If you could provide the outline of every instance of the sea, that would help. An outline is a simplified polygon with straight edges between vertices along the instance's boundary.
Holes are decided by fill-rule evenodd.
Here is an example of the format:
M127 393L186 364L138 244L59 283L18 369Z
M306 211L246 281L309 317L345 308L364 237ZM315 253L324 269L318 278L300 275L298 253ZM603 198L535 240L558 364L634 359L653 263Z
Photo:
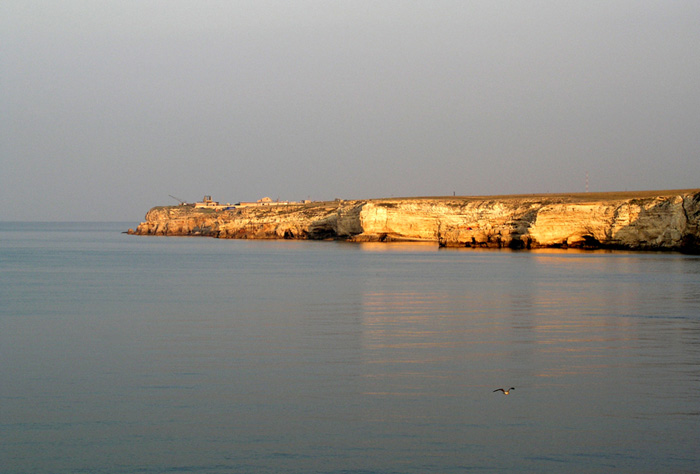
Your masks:
M700 472L700 256L672 253L605 251L440 249L436 244L229 240L206 238L132 236L122 233L135 223L1 223L0 228L0 473L38 473L363 473L565 472L678 473Z

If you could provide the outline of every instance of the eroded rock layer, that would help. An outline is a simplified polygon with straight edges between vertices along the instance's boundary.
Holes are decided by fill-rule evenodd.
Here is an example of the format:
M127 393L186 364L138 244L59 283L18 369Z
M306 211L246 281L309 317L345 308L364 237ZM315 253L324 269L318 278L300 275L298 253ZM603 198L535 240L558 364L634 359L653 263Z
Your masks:
M446 247L492 247L529 248L556 247L607 248L645 250L680 250L694 252L700 251L700 190L679 191L569 194L528 196L406 198L324 202L271 206L249 207L220 211L197 209L187 206L155 207L149 211L144 222L128 233L147 235L206 236L222 238L275 239L342 239L356 241L431 241Z

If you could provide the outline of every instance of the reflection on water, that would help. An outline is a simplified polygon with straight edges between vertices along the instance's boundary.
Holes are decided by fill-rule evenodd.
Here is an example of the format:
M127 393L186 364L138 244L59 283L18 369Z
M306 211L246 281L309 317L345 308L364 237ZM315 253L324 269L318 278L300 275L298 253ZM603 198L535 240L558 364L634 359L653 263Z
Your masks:
M557 470L557 463L563 463L567 470L601 470L631 465L646 471L647 448L660 451L655 439L664 435L665 428L654 424L665 417L673 417L675 434L667 454L679 464L698 460L690 453L698 448L697 412L700 351L699 280L694 276L699 260L679 256L596 253L568 254L556 253L491 253L492 262L484 262L470 254L459 269L455 263L425 262L450 269L442 279L425 278L418 284L404 283L400 292L391 282L372 286L363 295L363 352L367 361L364 374L371 382L365 395L384 399L383 413L397 413L392 404L414 400L460 400L460 411L431 415L446 424L459 419L480 439L504 441L491 430L507 429L525 463L505 466L515 470ZM492 388L515 385L517 411L486 397ZM392 419L405 423L417 417L410 409L401 409ZM540 430L556 431L557 443L547 437ZM639 433L638 421L655 421ZM667 394L669 385L684 393ZM687 439L677 433L686 430Z
M0 356L0 454L4 472L432 472L505 471L554 472L691 472L699 466L700 346L700 259L683 255L555 251L522 252L441 250L422 244L350 244L330 242L261 242L144 238L102 232L26 229L23 234L0 229L0 265ZM509 396L493 392L494 388L516 386Z
M356 247L363 252L398 253L432 252L436 251L436 244L433 242L395 242L388 246L386 243L376 242L361 242L359 243L349 243L346 245L351 245Z

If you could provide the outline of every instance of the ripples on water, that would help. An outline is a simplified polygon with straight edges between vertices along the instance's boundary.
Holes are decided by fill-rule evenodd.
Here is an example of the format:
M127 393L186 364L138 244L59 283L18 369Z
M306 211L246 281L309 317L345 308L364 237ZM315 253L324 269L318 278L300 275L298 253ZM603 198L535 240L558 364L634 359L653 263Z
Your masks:
M700 464L700 258L685 255L555 251L512 252L508 251L438 250L434 245L227 241L204 239L133 237L118 233L129 225L1 224L0 229L0 355L0 457L4 472L264 472L460 472L480 470L530 472L694 472ZM517 387L508 397L493 389Z

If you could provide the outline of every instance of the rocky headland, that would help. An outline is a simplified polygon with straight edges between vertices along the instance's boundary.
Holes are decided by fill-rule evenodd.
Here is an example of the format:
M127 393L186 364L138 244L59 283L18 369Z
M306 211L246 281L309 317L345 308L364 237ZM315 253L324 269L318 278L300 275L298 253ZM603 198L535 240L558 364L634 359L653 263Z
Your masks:
M145 222L127 233L141 235L194 236L241 239L337 239L361 242L429 241L444 247L505 248L520 249L543 248L600 248L642 250L671 250L700 253L700 189L690 190L465 197L394 198L242 207L225 210L202 209L186 205L154 207L147 213Z

